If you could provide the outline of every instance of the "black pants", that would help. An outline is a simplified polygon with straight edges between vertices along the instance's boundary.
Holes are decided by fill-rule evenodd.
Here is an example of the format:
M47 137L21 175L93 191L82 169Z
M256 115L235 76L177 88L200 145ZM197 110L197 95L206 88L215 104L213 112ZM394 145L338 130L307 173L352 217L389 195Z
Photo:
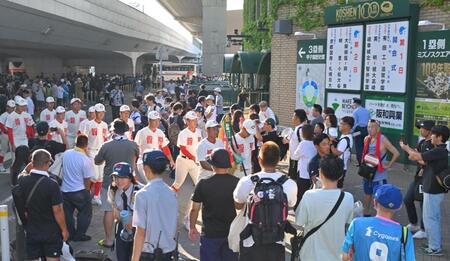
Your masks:
M298 206L304 194L307 190L311 189L312 184L311 179L305 179L298 177L296 180L298 190L297 193L297 200L294 210L297 209Z
M406 209L408 217L409 222L412 224L418 224L418 217L415 204L415 197L416 183L419 182L417 178L415 178L413 182L409 185L408 189L404 197L404 202ZM423 222L423 220L421 217L421 222L420 227L421 225L422 230L425 230ZM419 201L421 210L423 209L423 201Z
M131 260L132 253L133 249L133 241L129 242L127 242L123 241L120 237L120 232L121 232L123 228L122 223L118 224L117 232L115 237L116 241L116 254L117 260L122 261L127 261Z
M258 246L254 245L248 248L247 247L243 247L241 242L239 261L285 261L285 248L283 245L276 243Z
M289 164L288 175L291 179L296 180L298 175L298 162L299 161L290 159Z
M63 192L63 203L65 218L69 234L73 238L84 236L91 222L92 216L92 208L91 197L90 192L84 189L76 192ZM75 209L78 211L77 216L77 225L75 229L74 213Z
M151 253L142 252L139 260L142 261L154 261L156 260L154 255L155 254ZM173 252L168 252L170 253L165 253L159 261L170 261L172 260Z
M362 156L364 145L364 139L368 134L367 127L359 127L359 126L355 128L355 132L360 132L360 135L354 137L354 141L356 153L358 164L361 164Z
M258 160L259 151L259 147L255 147L255 150L252 151L252 174L257 173L261 171L261 167Z

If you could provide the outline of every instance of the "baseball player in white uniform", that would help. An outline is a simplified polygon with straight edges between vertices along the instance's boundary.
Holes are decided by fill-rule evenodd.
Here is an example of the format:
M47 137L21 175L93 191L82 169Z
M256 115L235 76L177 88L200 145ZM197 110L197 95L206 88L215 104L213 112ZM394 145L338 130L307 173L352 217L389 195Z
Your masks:
M67 135L68 127L67 123L65 119L65 108L59 105L56 109L56 116L54 120L49 123L50 130L49 135L50 139L60 143L63 143L67 146L68 145L64 143L68 141L67 140ZM57 129L59 129L63 131L61 134Z
M125 135L129 140L133 140L133 134L135 130L135 126L134 122L130 117L130 107L127 105L122 105L120 108L119 112L120 114L120 119L127 123L129 129L126 133L125 131Z
M215 149L225 149L224 143L220 140L216 138L218 134L220 125L214 120L211 120L206 123L207 138L205 138L198 144L197 151L197 158L200 164L200 168L199 179L207 178L213 175L213 170L209 163L206 161L206 157L211 155L212 151Z
M139 181L146 185L147 179L144 174L143 170L142 157L143 153L149 150L162 150L169 160L171 167L175 166L171 153L169 146L169 141L163 131L158 128L160 124L160 114L156 111L150 111L148 114L148 126L138 131L134 140L139 147L140 155L137 164L138 175Z
M206 107L205 113L205 117L207 121L212 120L216 120L217 114L217 109L214 103L215 98L214 97L213 95L208 95L206 99L207 109Z
M8 171L4 168L3 163L6 159L6 156L9 150L9 145L8 132L6 126L7 117L15 110L15 102L12 100L8 100L10 101L7 101L6 111L2 114L0 116L0 140L1 144L0 151L0 172L4 173Z
M95 119L87 122L84 129L84 133L88 136L88 155L94 162L94 159L101 147L107 140L109 136L108 126L103 120L105 113L105 105L99 103L94 106L95 110ZM101 205L100 194L102 186L103 176L104 162L103 164L94 166L94 171L95 177L93 178L94 188L94 196L92 200L93 204Z
M73 110L67 111L65 116L68 127L67 135L67 139L68 143L66 147L71 148L74 146L76 137L80 127L80 123L86 119L86 112L82 110L81 109L82 101L78 98L72 98L70 102L72 109Z
M34 122L30 114L26 113L27 107L27 101L20 97L15 97L16 106L15 111L10 114L7 118L6 123L6 127L8 132L8 136L11 146L13 153L17 147L23 145L28 147L28 139L34 137L34 130L33 128Z
M251 175L252 165L252 152L255 148L255 139L254 135L258 134L255 121L247 119L243 123L243 127L240 131L234 135L234 139L232 145L236 152L241 156L237 158L235 156L235 160L238 165L236 170L234 174L236 177L241 178L247 175Z
M180 149L180 154L177 158L176 163L175 176L175 180L172 185L172 189L177 193L184 182L188 173L189 173L192 179L194 184L197 184L199 172L197 153L197 148L199 143L202 139L201 132L197 127L197 116L194 111L190 111L185 114L185 119L187 127L180 132L178 136L177 145Z
M46 100L47 108L41 111L40 116L40 121L45 121L48 123L49 123L54 120L56 115L55 106L55 101L53 97L47 97Z
M86 128L87 123L90 121L95 119L95 108L94 106L90 106L88 110L87 118L80 122L79 128L77 134L77 135L81 133L87 133Z

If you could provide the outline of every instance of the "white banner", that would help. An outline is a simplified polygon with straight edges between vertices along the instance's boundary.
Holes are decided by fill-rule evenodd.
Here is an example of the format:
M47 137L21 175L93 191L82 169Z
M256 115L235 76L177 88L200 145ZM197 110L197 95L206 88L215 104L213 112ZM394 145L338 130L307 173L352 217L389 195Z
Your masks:
M296 109L304 109L309 117L311 117L310 114L313 104L324 104L324 95L325 91L324 86L325 79L324 75L325 71L325 64L297 64L297 71L296 94Z
M361 87L362 60L363 28L361 24L356 26L340 27L328 28L327 35L327 51L326 74L326 88L329 89L355 90L359 91Z
M377 100L371 99L365 99L365 108L370 112L372 119L377 119L380 123L381 127L386 128L392 129L403 130L404 126L404 102L396 101Z
M345 116L352 116L353 110L354 112L353 102L353 98L360 98L360 94L358 94L336 93L327 92L327 107L331 107L335 110L335 114L337 117L339 119Z
M375 24L368 24L366 28L365 70L364 85L364 90L368 91L387 92L404 93L406 89L407 61L408 47L408 39L409 21Z

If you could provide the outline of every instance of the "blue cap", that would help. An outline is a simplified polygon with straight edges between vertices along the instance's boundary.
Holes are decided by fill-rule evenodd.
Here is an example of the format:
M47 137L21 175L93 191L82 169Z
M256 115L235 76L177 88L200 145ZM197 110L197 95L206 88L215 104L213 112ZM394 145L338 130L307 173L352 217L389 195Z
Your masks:
M400 208L403 202L403 197L401 192L399 188L391 184L384 184L377 189L374 196L374 199L378 202L384 207L388 209L395 210Z
M199 112L204 113L205 109L203 106L199 105L197 105L195 109L195 112Z
M143 154L142 160L144 165L146 165L150 166L153 164L163 164L167 165L168 164L168 160L165 154L160 150L153 150L145 152Z
M116 163L113 167L113 171L111 175L113 175L119 177L125 177L132 178L133 176L133 170L130 164L129 164L125 162L118 162L120 163Z

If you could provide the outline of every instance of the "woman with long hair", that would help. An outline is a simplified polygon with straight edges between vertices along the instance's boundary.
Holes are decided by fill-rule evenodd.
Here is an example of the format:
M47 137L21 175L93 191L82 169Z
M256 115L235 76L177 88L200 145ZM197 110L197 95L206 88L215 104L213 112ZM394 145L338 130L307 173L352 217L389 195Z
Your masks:
M232 128L234 133L238 133L240 131L241 127L242 124L244 120L245 120L244 115L242 110L236 110L232 116Z

